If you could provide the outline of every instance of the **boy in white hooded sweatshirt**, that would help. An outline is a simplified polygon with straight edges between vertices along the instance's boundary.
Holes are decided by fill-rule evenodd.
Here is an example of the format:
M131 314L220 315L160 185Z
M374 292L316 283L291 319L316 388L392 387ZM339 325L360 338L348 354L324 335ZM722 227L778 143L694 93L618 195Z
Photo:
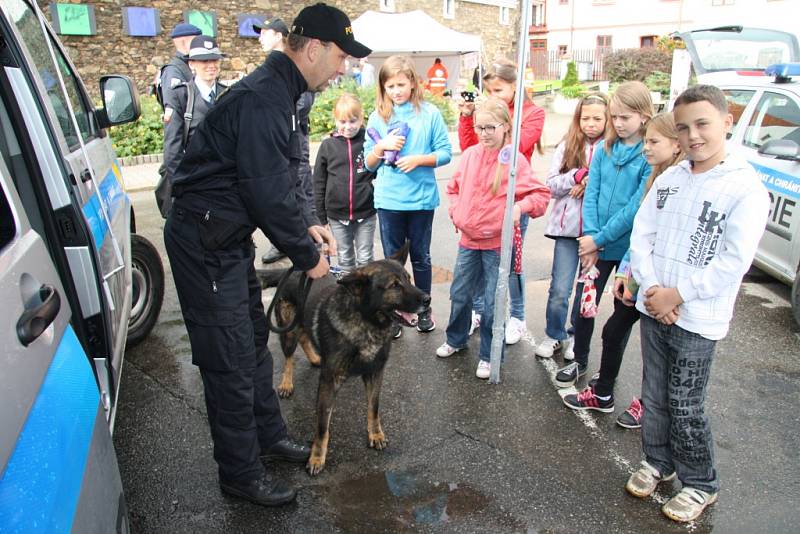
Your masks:
M716 342L726 336L741 281L751 264L769 213L769 195L752 167L743 158L726 153L725 140L733 122L724 95L716 86L696 85L683 92L675 102L674 113L680 144L688 159L667 170L658 177L636 215L630 243L632 273L640 287L636 306L642 314L641 335L643 362L642 394L645 408L642 424L642 441L645 461L626 483L626 491L640 498L652 494L659 482L679 478L684 488L661 508L665 516L683 522L694 520L718 498L719 484L714 462L713 440L704 404Z

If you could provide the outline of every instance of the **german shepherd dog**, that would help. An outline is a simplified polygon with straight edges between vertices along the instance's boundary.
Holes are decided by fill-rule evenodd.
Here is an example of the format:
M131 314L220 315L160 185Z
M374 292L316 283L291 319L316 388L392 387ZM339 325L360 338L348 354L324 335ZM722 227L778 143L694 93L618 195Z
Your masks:
M286 398L293 394L293 355L299 342L312 365L320 366L313 445L307 467L309 474L313 476L321 472L325 464L330 431L330 421L336 393L350 376L361 376L366 388L368 445L378 450L384 449L388 442L381 426L379 413L379 400L384 368L389 356L393 331L392 325L396 310L413 313L423 312L429 305L431 297L414 286L404 266L409 251L408 244L389 259L375 261L348 274L338 281L331 275L314 281L308 293L302 315L294 328L280 335L280 342L285 358L284 372L278 390L280 396ZM275 305L277 325L284 327L294 321L298 308L300 273L293 273L288 279ZM263 276L268 287L276 282Z

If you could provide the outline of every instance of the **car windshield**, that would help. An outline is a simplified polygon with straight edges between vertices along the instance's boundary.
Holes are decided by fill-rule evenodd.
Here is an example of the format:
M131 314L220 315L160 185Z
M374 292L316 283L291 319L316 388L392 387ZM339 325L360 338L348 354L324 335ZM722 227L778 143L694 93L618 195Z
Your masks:
M681 35L693 57L696 70L700 73L728 70L762 70L772 64L800 61L800 50L795 36L781 31L738 27L730 27L689 32Z

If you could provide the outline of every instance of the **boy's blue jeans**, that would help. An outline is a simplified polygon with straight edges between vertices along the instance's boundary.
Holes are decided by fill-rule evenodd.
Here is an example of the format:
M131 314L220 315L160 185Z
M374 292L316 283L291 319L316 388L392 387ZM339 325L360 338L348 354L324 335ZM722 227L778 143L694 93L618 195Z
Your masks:
M455 348L467 347L474 295L482 294L484 305L480 328L480 344L479 359L489 362L490 358L495 297L500 259L499 250L481 250L464 248L460 245L450 291L451 307L449 322L445 332L448 345Z
M513 252L511 267L512 271L509 275L509 283L508 281L510 309L509 312L510 316L524 322L525 316L525 286L524 271L518 274L513 272L515 266ZM475 296L472 309L483 317L484 303L483 296L479 291ZM522 214L520 221L520 229L524 241L524 238L530 217L526 214Z
M645 460L665 476L675 472L683 485L711 493L719 491L718 477L714 465L714 453L712 433L704 405L716 343L676 325L664 325L646 315L641 314L641 339L643 362L642 398L644 409L642 424L642 441Z
M551 279L546 310L546 326L545 333L549 338L560 341L568 338L567 323L570 299L578 270L579 261L578 250L578 242L577 238L555 237L554 252ZM580 297L577 293L570 317L573 331L580 304Z
M384 257L388 257L395 253L404 245L407 239L410 244L410 256L415 285L429 295L431 294L432 274L430 248L434 210L402 211L377 209L380 229L380 235Z

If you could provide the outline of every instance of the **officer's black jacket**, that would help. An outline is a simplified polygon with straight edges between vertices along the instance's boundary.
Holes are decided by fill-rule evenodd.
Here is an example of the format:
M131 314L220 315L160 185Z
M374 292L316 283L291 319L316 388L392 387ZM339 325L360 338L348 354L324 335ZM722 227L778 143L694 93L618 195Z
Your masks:
M164 139L163 160L166 174L169 178L174 175L184 151L184 130L187 126L184 117L188 103L188 91L194 91L194 107L192 111L192 118L187 139L187 145L198 126L203 120L212 106L204 99L195 83L191 80L177 87L173 88L174 96L173 102L174 112L169 121L164 126ZM217 82L216 87L217 92L223 91L226 87Z
M175 79L182 83L190 82L193 78L193 74L187 63L189 57L176 51L176 53L167 65L165 65L161 74L161 87L164 106L176 109L176 97L172 80Z
M319 254L307 231L308 225L302 214L304 200L296 194L296 183L289 173L290 138L297 99L307 87L307 83L293 62L284 53L274 52L254 72L244 78L221 97L195 131L173 178L173 193L179 206L198 213L212 212L217 218L261 229L274 244L288 255L297 269L309 270L319 262Z

